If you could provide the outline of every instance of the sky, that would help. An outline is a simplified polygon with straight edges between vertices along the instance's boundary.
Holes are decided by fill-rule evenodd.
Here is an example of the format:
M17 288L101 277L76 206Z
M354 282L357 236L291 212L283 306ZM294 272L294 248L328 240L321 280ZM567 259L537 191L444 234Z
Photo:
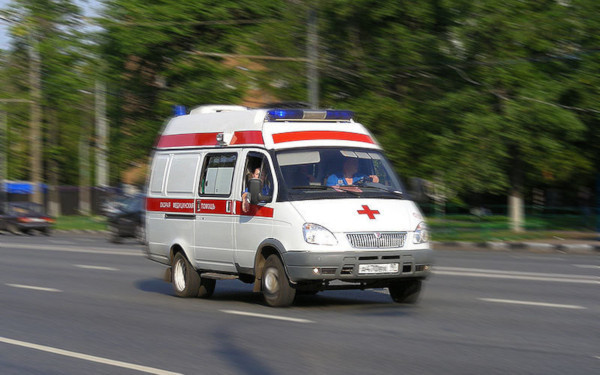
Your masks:
M79 5L82 9L85 16L93 16L97 13L97 9L101 6L97 0L75 0L75 3ZM10 38L8 30L8 26L6 22L0 22L0 49L8 49L10 46ZM0 0L0 9L7 8L11 1L12 0Z

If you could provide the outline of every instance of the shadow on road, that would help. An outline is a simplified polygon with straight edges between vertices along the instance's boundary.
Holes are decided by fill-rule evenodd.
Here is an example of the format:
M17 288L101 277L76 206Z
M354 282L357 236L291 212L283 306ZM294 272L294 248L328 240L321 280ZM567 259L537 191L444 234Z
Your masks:
M379 293L372 290L360 291L350 291L326 291L313 295L298 294L291 308L300 308L308 310L328 308L329 309L355 310L360 315L395 316L404 315L417 306L410 305L400 305L393 302L387 294ZM223 302L230 302L238 304L258 305L266 306L261 293L252 292L252 286L248 284L243 284L238 281L218 281L213 296L204 301ZM166 282L159 278L151 278L135 282L137 289L146 292L170 296L174 296L171 284Z
M157 278L151 278L153 279L140 280L135 283L136 287L137 288L142 291L166 295L174 295L171 285L161 279Z

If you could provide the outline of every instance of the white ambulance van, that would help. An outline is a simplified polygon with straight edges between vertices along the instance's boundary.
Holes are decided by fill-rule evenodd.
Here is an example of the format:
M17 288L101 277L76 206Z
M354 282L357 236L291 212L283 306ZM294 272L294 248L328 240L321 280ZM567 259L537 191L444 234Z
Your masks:
M388 288L393 300L400 303L415 303L419 295L422 281L429 275L433 259L424 218L415 203L407 199L399 180L375 139L362 125L353 120L353 112L334 110L273 109L249 109L238 106L201 106L168 121L155 146L147 189L146 215L147 257L168 266L165 278L172 282L175 294L182 297L210 297L214 291L216 280L238 278L245 283L254 283L254 292L261 292L269 306L289 306L297 293L313 294L323 290L344 289Z

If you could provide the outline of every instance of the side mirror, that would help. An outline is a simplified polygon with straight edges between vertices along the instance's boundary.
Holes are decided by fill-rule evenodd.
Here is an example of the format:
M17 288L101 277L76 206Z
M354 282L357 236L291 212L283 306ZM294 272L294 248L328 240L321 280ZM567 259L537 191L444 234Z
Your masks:
M254 178L249 180L248 185L248 189L250 196L250 203L256 205L260 200L259 195L261 191L262 187L262 182L259 178Z

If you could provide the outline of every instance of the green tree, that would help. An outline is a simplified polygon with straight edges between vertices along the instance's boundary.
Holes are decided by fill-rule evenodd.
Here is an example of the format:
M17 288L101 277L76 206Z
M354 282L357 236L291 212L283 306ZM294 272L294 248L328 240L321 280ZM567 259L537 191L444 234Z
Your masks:
M101 39L103 55L107 63L112 95L110 99L111 135L111 162L113 167L112 182L120 181L119 173L133 163L144 162L165 119L170 116L172 105L181 104L190 107L208 103L239 103L247 88L245 75L236 68L236 61L201 55L195 52L240 53L254 26L273 11L269 1L205 1L185 2L169 0L150 4L140 0L118 0L106 3L104 18L100 21L105 31Z

